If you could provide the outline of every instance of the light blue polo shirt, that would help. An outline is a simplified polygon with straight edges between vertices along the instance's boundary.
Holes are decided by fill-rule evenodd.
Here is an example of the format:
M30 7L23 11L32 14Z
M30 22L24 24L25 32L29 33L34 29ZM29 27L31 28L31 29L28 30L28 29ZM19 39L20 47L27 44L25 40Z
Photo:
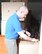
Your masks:
M16 33L22 31L22 28L20 23L19 18L16 13L14 14L10 17L9 18L6 24L5 35L6 38L11 39L17 39L18 37L18 33ZM4 28L3 27L3 29L4 29Z

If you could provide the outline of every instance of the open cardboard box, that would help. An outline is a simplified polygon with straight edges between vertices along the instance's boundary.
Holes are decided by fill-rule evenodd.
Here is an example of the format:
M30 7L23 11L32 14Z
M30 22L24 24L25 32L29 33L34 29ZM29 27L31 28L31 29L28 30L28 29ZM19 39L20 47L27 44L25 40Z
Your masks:
M23 39L21 39L23 40L19 39L19 54L39 54L39 41L37 42L28 41Z

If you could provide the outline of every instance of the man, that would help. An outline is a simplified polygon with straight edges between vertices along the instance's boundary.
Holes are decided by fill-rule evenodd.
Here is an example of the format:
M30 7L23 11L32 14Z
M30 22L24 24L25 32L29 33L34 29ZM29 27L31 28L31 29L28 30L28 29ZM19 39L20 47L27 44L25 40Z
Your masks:
M20 37L25 39L26 40L31 40L33 39L28 36L32 35L28 32L26 32L27 34L28 35L24 34L24 31L26 30L23 30L20 23L19 18L24 18L22 17L26 18L26 16L28 13L28 8L25 6L21 6L23 7L20 7L18 11L11 16L10 17L7 21L5 33L5 42L7 50L7 54L17 54L17 47L16 40L18 37L18 33L20 36Z

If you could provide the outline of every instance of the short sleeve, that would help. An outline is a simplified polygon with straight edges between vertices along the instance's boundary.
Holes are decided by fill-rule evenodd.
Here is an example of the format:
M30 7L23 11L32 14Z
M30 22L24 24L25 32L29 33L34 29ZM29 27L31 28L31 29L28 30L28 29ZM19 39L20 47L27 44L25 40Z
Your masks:
M22 31L22 28L19 20L17 16L12 17L14 18L12 21L12 25L16 32L18 32Z

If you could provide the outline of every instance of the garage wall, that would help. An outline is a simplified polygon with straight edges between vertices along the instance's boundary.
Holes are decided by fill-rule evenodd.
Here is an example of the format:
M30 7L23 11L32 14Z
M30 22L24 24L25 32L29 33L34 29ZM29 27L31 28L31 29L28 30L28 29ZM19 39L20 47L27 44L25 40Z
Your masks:
M32 11L32 15L38 20L39 20L40 23L41 19L41 15L42 7L42 2L29 2L28 5L29 9L33 10Z

